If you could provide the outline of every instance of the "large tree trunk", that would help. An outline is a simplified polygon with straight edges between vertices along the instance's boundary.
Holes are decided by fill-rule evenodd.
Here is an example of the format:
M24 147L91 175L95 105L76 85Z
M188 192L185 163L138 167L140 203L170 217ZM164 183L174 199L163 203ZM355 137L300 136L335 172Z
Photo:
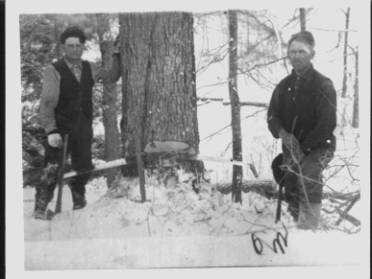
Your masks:
M160 13L129 13L120 15L120 26L122 77L122 139L125 158L135 158L135 131L138 131L141 142L141 149L146 153L186 153L192 155L198 154L199 139L197 117L194 53L193 28L193 19L191 13L171 12Z
M343 74L342 91L341 95L344 99L346 97L347 91L347 60L348 56L347 52L348 46L348 34L349 26L350 12L350 8L348 8L345 14L346 19L345 22L344 42L343 62Z
M355 74L354 93L353 108L352 127L355 128L359 127L359 54L358 47L356 47L355 54Z
M229 93L231 105L231 117L232 135L232 139L233 161L242 161L242 151L241 134L240 111L239 97L237 87L237 69L238 65L237 52L237 36L238 32L237 19L237 11L228 11L229 29ZM242 202L241 193L241 188L243 175L242 166L240 165L233 165L232 197L235 202Z
M300 22L300 30L301 32L306 30L306 12L305 8L300 8L299 10L300 16L299 14Z

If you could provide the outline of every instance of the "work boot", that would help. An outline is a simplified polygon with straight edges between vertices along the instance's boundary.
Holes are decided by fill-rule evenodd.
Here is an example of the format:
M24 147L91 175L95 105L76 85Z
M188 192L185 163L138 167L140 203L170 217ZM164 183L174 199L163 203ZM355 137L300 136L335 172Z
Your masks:
M298 206L294 205L293 203L289 203L287 209L289 213L290 213L293 218L294 222L297 222L299 217L299 211Z
M70 187L72 196L73 206L73 210L76 210L81 209L85 207L87 203L85 197L85 187L83 186L77 187L76 185L72 186L72 184Z
M296 222L298 221L299 213L299 202L297 197L293 195L289 195L289 194L285 196L286 200L287 204L288 202L287 210L291 215L293 218L294 222Z
M315 203L301 202L300 205L298 222L297 223L297 227L298 229L311 230L316 230L318 227L320 219L321 203Z
M47 220L47 207L50 199L49 199L51 195L48 195L47 191L44 189L36 188L35 203L33 216L35 219L46 220Z
M35 210L33 214L33 216L35 219L44 220L52 220L52 219L55 214L54 212L48 209L43 211L41 210Z
M77 210L81 209L85 207L87 203L85 199L84 200L77 202L76 201L73 205L73 210Z
M46 220L47 220L47 217L46 210L43 210L37 209L35 210L34 211L33 216L35 219Z

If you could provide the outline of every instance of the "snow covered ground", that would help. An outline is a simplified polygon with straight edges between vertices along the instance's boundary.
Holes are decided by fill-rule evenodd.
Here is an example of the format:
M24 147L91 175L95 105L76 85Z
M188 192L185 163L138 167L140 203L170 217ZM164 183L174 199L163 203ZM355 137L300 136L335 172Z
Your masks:
M104 178L93 179L87 187L88 207L78 211L71 211L72 204L68 187L64 187L63 200L63 212L49 222L32 219L34 188L24 188L25 248L25 266L27 270L118 268L245 266L273 266L342 265L358 265L360 261L360 252L362 242L358 241L359 235L335 231L304 232L296 229L283 204L282 224L274 224L276 202L262 197L254 193L243 194L243 205L231 203L231 195L224 195L217 191L209 184L203 184L199 195L192 191L189 184L183 183L167 188L152 177L147 177L147 202L143 203L138 202L140 198L137 179L119 181L119 191L106 191ZM279 232L285 237L287 229L287 248L281 238L284 253L277 247L277 254L273 250L273 242ZM338 253L341 248L348 253Z

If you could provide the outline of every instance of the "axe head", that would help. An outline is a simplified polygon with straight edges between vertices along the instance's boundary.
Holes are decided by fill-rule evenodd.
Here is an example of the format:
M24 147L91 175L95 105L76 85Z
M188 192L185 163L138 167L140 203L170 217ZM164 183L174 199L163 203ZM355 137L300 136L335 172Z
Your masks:
M285 173L284 172L281 168L280 166L282 165L283 161L283 155L281 152L279 155L275 157L273 161L271 166L273 173L274 178L277 183L281 186L283 186L283 178Z

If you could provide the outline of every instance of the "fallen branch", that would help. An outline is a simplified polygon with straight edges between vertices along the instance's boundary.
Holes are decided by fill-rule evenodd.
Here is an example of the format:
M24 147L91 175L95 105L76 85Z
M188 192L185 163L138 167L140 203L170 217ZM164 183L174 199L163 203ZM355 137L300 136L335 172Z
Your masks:
M278 197L278 189L277 184L272 180L266 179L254 180L249 180L243 181L242 187L242 191L246 193L251 191L259 194L269 199ZM354 204L360 197L360 191L357 191L348 193L332 192L327 192L323 193L323 199L343 200L352 202L355 200ZM223 194L231 193L232 188L230 183L226 183L222 184L218 184L215 188Z
M352 199L350 203L344 211L342 211L339 209L338 208L336 209L337 211L340 215L340 217L336 223L336 225L339 225L343 219L345 219L354 224L359 222L360 225L360 221L353 217L354 220L352 221L350 221L350 217L352 217L348 213L355 204L360 198L360 194L358 195L357 195Z
M248 165L255 178L258 178L259 176L256 168L254 164L253 163L249 163Z
M343 193L337 192L333 191L335 192L327 192L323 193L323 199L337 199L342 200L351 201L355 198L359 196L360 199L360 191L351 192L347 193Z
M249 192L254 192L259 194L269 199L278 197L278 192L276 188L276 183L272 180L246 180L248 181L243 181L242 186L242 191L246 193ZM231 184L220 184L216 186L217 190L221 192L222 194L226 194L231 193L232 189L232 188Z
M349 214L344 214L341 210L337 209L336 209L339 214L343 216L341 218L345 220L350 222L352 224L357 227L358 226L360 226L361 222L361 221L354 217Z

